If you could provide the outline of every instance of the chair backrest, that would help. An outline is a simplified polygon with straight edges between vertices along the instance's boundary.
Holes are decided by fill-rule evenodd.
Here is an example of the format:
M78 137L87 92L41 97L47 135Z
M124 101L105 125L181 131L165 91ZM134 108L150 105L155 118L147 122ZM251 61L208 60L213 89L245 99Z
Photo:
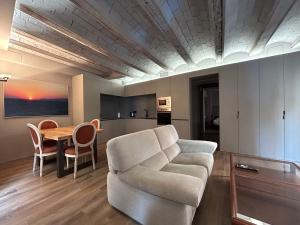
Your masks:
M42 146L42 137L39 130L35 125L28 123L27 126L30 132L31 137L33 142L34 148L35 150L39 150L41 154Z
M45 129L58 128L58 123L56 121L52 120L45 120L41 121L38 125L38 129L42 130Z
M90 146L92 150L93 146L93 145L96 135L96 130L95 126L90 123L83 123L76 126L73 131L72 137L75 148L75 151L77 155L78 153L78 148Z
M96 128L96 129L100 129L100 120L98 119L93 119L90 123L94 125Z

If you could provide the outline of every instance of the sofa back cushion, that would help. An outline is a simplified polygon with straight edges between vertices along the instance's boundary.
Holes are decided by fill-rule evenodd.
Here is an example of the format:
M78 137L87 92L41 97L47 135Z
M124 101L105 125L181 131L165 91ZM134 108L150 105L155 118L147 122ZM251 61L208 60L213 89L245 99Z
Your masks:
M163 150L167 157L169 161L172 161L181 151L177 143L176 142L178 141L179 137L177 132L174 126L172 125L166 125L168 126L164 126L156 128L154 130L158 139L162 150Z
M145 167L150 168L154 170L161 170L165 165L169 163L169 161L166 155L163 151L161 151L159 152L153 156L147 159L140 164L141 165Z
M178 156L181 152L181 150L178 144L176 143L171 146L163 150L167 157L170 163L176 156Z
M142 131L125 135L112 139L107 143L107 153L108 163L110 171L114 172L118 171L123 172L130 168L139 164L160 152L161 150L158 140L153 130L146 130Z
M164 126L155 128L154 129L155 132L159 142L162 150L164 150L168 148L177 142L178 138L179 140L178 134L174 126L172 125L168 125Z

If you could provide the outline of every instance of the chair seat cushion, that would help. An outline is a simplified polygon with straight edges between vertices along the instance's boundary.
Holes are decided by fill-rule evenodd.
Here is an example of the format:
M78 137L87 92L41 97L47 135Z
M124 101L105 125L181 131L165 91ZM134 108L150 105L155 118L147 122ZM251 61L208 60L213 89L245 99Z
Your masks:
M161 171L162 171L187 175L199 178L200 178L205 184L208 177L208 173L206 168L202 166L198 165L187 165L171 163L168 163L166 166L161 169Z
M58 152L57 151L57 142L53 140L47 140L43 142L42 151L43 154L52 153ZM36 153L39 154L40 154L39 150L36 150Z
M92 150L89 146L85 147L79 147L78 149L78 153L79 155L82 154L89 152L93 151ZM73 146L69 147L68 146L65 150L65 154L71 155L75 155L76 154L75 151L75 147Z
M180 164L193 165L198 165L203 166L206 168L209 175L211 174L214 162L214 159L212 154L206 153L200 152L202 153L181 153L172 160L172 163Z

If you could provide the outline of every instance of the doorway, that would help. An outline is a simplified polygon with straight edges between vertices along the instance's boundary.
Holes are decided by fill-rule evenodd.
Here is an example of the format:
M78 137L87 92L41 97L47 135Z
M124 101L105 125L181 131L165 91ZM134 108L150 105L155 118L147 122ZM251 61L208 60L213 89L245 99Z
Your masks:
M214 74L212 75L203 76L190 79L191 95L191 129L192 139L197 140L202 140L213 141L219 143L219 88L219 81L218 74Z

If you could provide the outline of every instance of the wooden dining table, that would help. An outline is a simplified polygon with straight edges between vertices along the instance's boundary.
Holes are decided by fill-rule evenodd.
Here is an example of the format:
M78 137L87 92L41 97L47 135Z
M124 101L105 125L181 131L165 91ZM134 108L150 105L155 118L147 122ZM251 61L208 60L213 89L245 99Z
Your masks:
M69 168L65 169L65 157L64 155L65 143L67 140L72 138L73 131L75 127L76 126L69 126L65 127L62 127L49 129L45 129L41 130L41 133L43 137L43 139L53 140L57 141L57 177L60 178L72 173L73 173L74 169L73 168ZM93 144L94 150L95 162L97 162L97 135L96 137ZM79 165L78 166L78 170L79 170L88 166L92 165L92 161L88 161ZM104 129L98 129L96 130L97 134L101 133Z

